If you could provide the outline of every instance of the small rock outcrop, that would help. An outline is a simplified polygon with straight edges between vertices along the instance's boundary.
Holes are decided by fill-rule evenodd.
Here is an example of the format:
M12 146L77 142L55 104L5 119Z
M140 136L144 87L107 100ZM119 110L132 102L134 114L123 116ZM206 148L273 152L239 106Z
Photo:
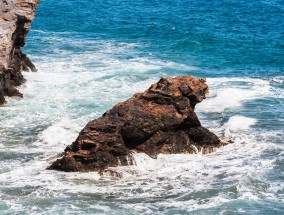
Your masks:
M22 97L22 95L15 87L20 85L24 80L23 76L20 71L25 71L29 70L36 71L35 67L28 57L22 53L21 49L25 44L27 34L30 29L31 21L35 18L36 7L40 0L0 0L0 105L5 102L4 96L17 96Z
M205 99L205 94L208 93L208 86L205 84L206 80L195 78L191 76L179 76L174 78L161 78L158 83L154 84L147 90L143 93L138 93L128 100L117 104L111 109L102 115L103 116L88 123L85 128L81 131L76 141L67 147L63 157L55 161L48 169L52 169L64 171L97 171L101 172L110 167L114 167L120 165L132 165L131 155L132 151L145 153L154 158L161 153L196 153L202 150L203 153L210 153L217 147L224 145L217 136L202 126L194 110L196 104Z

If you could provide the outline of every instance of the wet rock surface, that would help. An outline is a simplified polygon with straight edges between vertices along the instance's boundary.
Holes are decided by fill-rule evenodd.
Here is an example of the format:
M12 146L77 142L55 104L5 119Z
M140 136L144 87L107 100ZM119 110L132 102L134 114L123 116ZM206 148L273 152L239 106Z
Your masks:
M81 132L76 140L70 145L66 147L65 152L62 158L55 161L48 169L52 169L64 171L97 171L101 172L110 167L114 167L120 165L132 165L131 152L143 152L154 158L161 153L171 154L176 153L196 153L201 150L204 153L210 153L216 148L225 144L214 134L202 126L194 110L196 104L205 99L205 94L208 93L208 86L205 84L206 80L195 78L191 76L180 76L173 78L161 78L159 82L153 85L143 93L138 93L128 100L117 104L99 118L89 122Z
M21 72L30 70L32 71L36 71L35 67L28 57L21 51L21 47L25 45L27 35L30 29L31 23L35 16L36 7L40 0L0 0L0 105L5 102L4 96L17 96L22 97L22 94L14 87L18 86L24 82L24 78Z

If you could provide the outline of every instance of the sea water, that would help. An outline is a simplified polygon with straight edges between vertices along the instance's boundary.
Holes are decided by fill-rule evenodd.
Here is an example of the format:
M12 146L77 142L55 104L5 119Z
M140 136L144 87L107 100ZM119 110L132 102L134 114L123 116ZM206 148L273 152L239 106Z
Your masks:
M206 214L283 214L284 208L284 135L284 63L284 3L280 0L183 1L179 0L138 0L134 1L110 0L77 0L69 1L41 0L24 49L39 70L35 73L24 73L27 82L19 88L25 98L7 98L8 103L0 109L0 214ZM196 111L203 125L222 137L235 142L209 154L160 155L156 161L144 154L134 154L135 166L113 168L121 177L101 176L96 172L84 173L68 173L46 170L53 160L70 144L75 140L79 132L87 122L98 117L118 102L126 100L137 92L142 92L161 77L173 77L179 75L190 75L207 78L210 91L206 100L196 106Z

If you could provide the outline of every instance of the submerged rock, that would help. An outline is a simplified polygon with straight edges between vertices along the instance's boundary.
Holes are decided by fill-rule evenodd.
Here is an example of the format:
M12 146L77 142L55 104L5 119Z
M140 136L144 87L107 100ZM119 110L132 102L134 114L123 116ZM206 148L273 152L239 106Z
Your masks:
M210 153L217 147L224 145L217 136L202 126L194 110L196 104L205 99L205 94L208 93L208 86L205 84L206 80L195 78L191 76L179 76L174 78L161 78L159 82L153 85L143 93L138 93L128 100L117 104L99 118L89 122L79 135L75 142L68 146L65 150L64 156L53 163L48 169L52 169L64 171L102 171L109 167L114 167L120 165L132 165L131 151L143 152L154 158L161 153L196 153L201 150L205 153Z
M22 97L22 94L14 87L19 85L24 82L24 78L20 71L29 70L36 71L35 67L28 57L22 53L21 49L25 44L27 34L30 29L31 22L34 18L36 10L36 7L40 0L2 0L0 3L0 105L5 102L4 96L17 96Z

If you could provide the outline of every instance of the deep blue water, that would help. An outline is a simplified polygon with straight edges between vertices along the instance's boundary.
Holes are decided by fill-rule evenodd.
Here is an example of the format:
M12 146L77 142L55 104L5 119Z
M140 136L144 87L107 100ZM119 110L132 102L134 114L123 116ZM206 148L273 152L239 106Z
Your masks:
M173 1L87 1L54 1L43 1L39 7L37 19L33 24L33 29L52 33L59 32L70 32L67 38L95 40L114 40L118 42L137 43L141 45L141 55L155 57L159 59L200 67L201 72L207 76L229 76L272 77L283 74L283 63L284 59L283 52L284 46L283 42L284 32L283 12L284 8L283 1L186 1L177 0ZM70 44L59 48L77 51L86 51L86 46L79 49ZM48 49L49 43L44 42L40 45ZM34 35L41 35L33 32Z
M27 81L20 89L24 94L24 99L8 98L9 103L0 109L0 214L223 214L283 214L284 196L283 140L284 122L284 1L245 1L239 0L223 1L139 0L133 1L111 0L97 1L93 0L69 1L41 0L24 49L38 69L38 73L23 73ZM66 146L74 141L79 132L87 122L99 116L115 104L128 98L136 92L143 91L162 76L189 75L206 78L211 92L207 99L197 106L197 113L203 125L223 138L230 139L235 142L209 155L162 155L156 161L142 154L135 155L136 166L114 168L124 176L119 180L93 173L64 173L45 170L55 155L62 152Z

